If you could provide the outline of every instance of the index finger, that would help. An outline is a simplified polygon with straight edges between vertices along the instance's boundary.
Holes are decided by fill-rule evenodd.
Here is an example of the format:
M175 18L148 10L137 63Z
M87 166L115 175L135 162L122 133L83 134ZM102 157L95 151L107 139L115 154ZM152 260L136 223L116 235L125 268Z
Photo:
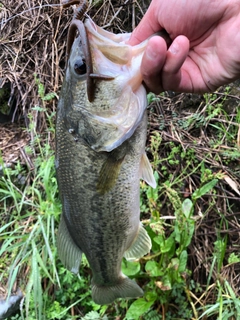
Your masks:
M156 15L153 9L153 6L150 5L150 6L143 18L137 27L133 31L129 41L128 40L128 44L132 45L136 45L140 43L148 38L152 35L159 31L161 31L163 28L159 23L156 17Z

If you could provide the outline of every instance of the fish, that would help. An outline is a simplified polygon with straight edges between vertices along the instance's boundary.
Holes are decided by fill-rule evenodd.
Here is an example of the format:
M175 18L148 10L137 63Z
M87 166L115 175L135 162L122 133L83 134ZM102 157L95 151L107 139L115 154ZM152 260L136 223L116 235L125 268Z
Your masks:
M57 109L56 126L56 146L55 165L62 206L62 211L57 240L58 253L64 267L78 275L83 252L86 257L92 271L91 289L93 302L102 305L111 303L118 298L136 298L143 295L143 291L137 283L123 274L120 268L123 258L131 261L138 260L151 251L151 239L140 221L140 177L152 187L156 187L153 171L145 151L147 128L147 104L146 91L142 83L140 65L147 41L133 47L126 43L131 34L113 34L97 26L89 17L83 22L74 19L69 29L68 60Z

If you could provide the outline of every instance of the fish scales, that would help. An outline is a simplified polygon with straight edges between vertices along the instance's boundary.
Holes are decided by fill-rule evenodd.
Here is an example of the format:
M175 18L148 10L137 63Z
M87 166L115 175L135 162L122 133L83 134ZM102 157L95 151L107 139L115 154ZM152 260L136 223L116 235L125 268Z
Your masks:
M147 127L146 102L146 94L144 89L139 83L136 93L129 89L130 85L125 84L134 77L140 83L138 70L133 75L122 66L122 62L116 63L100 55L101 50L93 46L98 40L98 33L103 32L89 20L86 27L90 41L90 47L92 51L94 72L103 74L108 70L108 76L114 75L114 80L108 81L96 81L94 101L90 103L86 94L87 84L85 75L75 75L74 68L85 60L79 36L74 40L58 105L56 127L56 165L57 177L62 204L62 214L58 237L58 249L60 257L66 267L77 274L81 261L81 253L85 254L92 270L92 297L95 302L101 304L111 303L117 298L137 297L143 294L142 289L133 281L121 273L121 264L123 256L130 260L137 259L150 251L151 242L146 232L140 224L139 193L139 180L141 176L147 181L154 186L155 181L144 151L145 147ZM111 35L103 31L105 37L103 41L110 43L110 46L123 46L111 39ZM142 55L144 47L134 50L129 46L123 49L133 51L133 56L138 54ZM110 73L106 66L107 62L110 66ZM135 114L130 110L136 106ZM142 59L138 59L138 68ZM133 117L128 120L129 114Z
M66 134L61 140L63 141L59 146L58 158L60 171L58 177L63 204L63 210L67 225L71 228L71 234L80 249L85 252L94 274L100 270L109 274L113 270L118 279L121 261L125 250L129 247L135 235L139 225L130 221L135 219L139 219L139 180L134 179L134 175L139 177L139 163L142 150L138 150L134 155L134 148L132 154L127 155L121 168L118 179L111 191L104 195L97 193L96 188L102 165L106 160L107 154L101 154L101 157L94 151L84 145L81 141L75 142L70 134ZM126 215L126 211L131 212L133 207L137 209L133 216ZM138 130L131 140L134 142L134 138L139 134ZM104 262L104 266L105 270L102 270L101 262ZM114 258L120 254L121 260ZM145 130L139 133L145 134ZM78 230L84 230L81 234ZM112 273L110 277L115 276ZM99 265L96 265L99 260Z

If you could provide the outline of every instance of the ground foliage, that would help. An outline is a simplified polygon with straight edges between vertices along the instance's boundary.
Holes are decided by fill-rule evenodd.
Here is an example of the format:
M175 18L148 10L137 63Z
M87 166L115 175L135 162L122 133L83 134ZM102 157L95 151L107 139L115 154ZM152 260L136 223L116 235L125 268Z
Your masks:
M146 293L144 297L133 302L119 301L108 307L100 308L91 301L89 286L91 276L86 260L81 269L81 280L74 277L63 268L57 257L54 246L57 226L61 209L54 170L54 120L58 94L64 75L67 28L72 18L72 9L63 10L60 6L53 6L57 1L25 0L20 2L0 0L0 83L3 88L0 95L0 111L5 114L9 112L6 101L10 107L12 123L2 124L0 128L1 166L9 169L3 171L0 186L1 209L0 242L0 290L5 296L10 283L13 292L20 286L26 294L25 303L29 309L26 319L133 319L138 319L137 313L145 314L142 319L235 319L240 315L239 307L240 233L239 219L240 211L239 191L240 171L240 115L239 82L221 88L213 94L196 95L167 92L158 96L149 94L149 124L147 148L159 186L154 192L141 182L141 217L153 241L153 250L150 257L145 257L135 264L123 264L124 271L138 280ZM91 1L89 14L98 25L114 32L131 31L142 17L150 1L96 1ZM45 317L41 316L41 310L45 310ZM15 319L24 319L23 314Z

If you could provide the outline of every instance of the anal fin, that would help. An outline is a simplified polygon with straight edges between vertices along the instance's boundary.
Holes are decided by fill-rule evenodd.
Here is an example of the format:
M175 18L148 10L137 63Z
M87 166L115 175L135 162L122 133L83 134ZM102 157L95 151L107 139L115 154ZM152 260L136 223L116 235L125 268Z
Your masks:
M76 274L78 274L81 261L82 253L78 246L75 244L69 232L64 219L63 215L62 214L59 227L58 232L57 244L58 252L60 258L64 266L70 271Z
M151 240L147 232L141 224L140 224L138 233L134 241L127 251L125 251L124 256L127 260L132 261L139 259L150 252L152 244L151 245Z

